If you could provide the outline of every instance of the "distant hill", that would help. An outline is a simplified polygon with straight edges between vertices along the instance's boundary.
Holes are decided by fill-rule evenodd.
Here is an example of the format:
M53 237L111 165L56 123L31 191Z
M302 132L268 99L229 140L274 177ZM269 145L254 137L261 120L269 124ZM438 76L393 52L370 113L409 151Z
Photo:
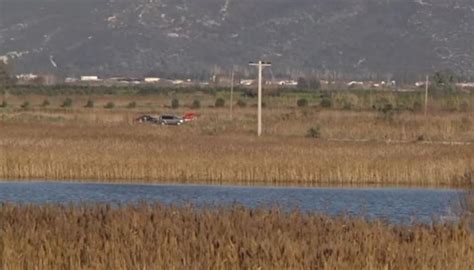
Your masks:
M206 77L211 70L219 69L228 70L233 64L244 68L249 60L262 58L273 62L273 74L294 74L313 72L323 75L354 77L388 77L407 78L438 70L449 69L464 76L474 76L474 2L470 0L178 0L0 0L0 59L7 59L14 65L17 72L52 72L64 75L96 74L104 76L125 74L139 76L147 75L170 76L174 74Z

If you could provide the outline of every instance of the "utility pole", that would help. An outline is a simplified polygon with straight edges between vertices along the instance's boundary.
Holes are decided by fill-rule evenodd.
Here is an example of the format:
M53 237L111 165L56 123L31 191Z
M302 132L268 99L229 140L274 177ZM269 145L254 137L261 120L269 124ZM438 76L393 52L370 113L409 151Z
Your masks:
M258 63L250 62L249 65L252 66L257 66L258 68L258 124L257 135L261 137L262 131L262 72L264 67L270 67L272 63L268 62L264 62L260 60Z
M230 118L232 121L233 117L233 99L234 83L234 67L232 68L231 77L231 81L230 98Z
M425 89L425 96L424 113L425 118L427 114L428 101L428 97L429 81L429 75L426 76Z

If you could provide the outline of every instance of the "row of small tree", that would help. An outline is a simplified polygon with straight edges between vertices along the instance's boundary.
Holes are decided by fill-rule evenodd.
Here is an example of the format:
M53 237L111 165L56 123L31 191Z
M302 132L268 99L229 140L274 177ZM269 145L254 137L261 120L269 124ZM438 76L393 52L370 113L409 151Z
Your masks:
M321 83L319 79L314 77L309 78L299 77L297 80L297 88L301 90L320 90L321 88Z
M214 107L219 108L221 108L225 106L226 102L224 98L217 98L214 103ZM180 103L179 99L176 98L171 101L171 107L174 109L176 109L180 107ZM196 109L201 108L201 104L200 100L197 100L197 99L193 101L191 105L191 108ZM247 104L244 100L240 99L239 99L236 104L239 107L245 107L248 105Z
M61 103L60 107L63 108L69 108L73 106L73 100L69 98L67 98ZM84 108L94 108L96 103L92 100L88 100L84 106ZM46 108L51 106L51 104L49 100L45 99L39 106L43 108ZM26 109L31 108L31 103L28 101L24 101L20 106L21 108ZM113 102L108 102L102 107L107 109L111 109L115 108L115 103ZM9 104L4 99L0 104L0 108L5 108L9 107ZM127 108L134 108L137 106L135 101L131 101L127 106Z
M331 108L333 104L332 105L332 101L330 97L323 97L320 101L320 106L324 108ZM297 106L300 107L307 107L309 104L308 100L304 98L302 98L297 100Z
M61 108L69 108L73 106L73 100L70 98L66 98L60 105ZM217 98L213 107L220 108L224 107L226 102L223 98ZM180 103L179 99L174 98L171 102L171 108L176 109L180 107ZM195 99L192 103L190 107L196 109L201 108L201 104L200 100ZM93 100L89 99L84 106L84 108L92 108L96 107ZM39 106L43 108L46 108L52 105L49 100L45 99ZM107 102L102 108L110 109L115 108L115 102ZM26 109L30 108L32 104L28 101L24 101L20 106L21 108ZM247 103L243 100L239 99L236 104L239 107L246 107ZM133 101L127 104L126 108L137 108L137 102ZM9 107L8 101L3 100L0 104L0 108L4 108Z
M2 61L0 61L0 86L3 85L9 85L15 82L14 81L14 80L10 75L9 66L8 68L7 64Z

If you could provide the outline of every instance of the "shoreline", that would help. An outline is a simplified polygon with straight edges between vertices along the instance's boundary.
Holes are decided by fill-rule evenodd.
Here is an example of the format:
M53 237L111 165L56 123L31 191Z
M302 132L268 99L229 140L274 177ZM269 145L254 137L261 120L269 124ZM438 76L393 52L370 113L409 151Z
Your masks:
M105 181L86 179L79 179L75 180L67 179L4 179L0 178L0 184L67 184L90 185L111 185L134 186L190 186L215 187L238 188L252 188L275 189L283 188L286 189L336 189L377 190L398 189L403 190L407 189L414 190L446 190L461 191L472 190L474 187L469 185L430 185L408 184L372 184L368 183L354 184L336 184L324 183L302 184L297 184L289 182L277 184L261 182L256 183L244 182L225 182L221 183L201 181L193 182L159 181L152 181L148 182L142 181L124 181L120 180L114 181Z

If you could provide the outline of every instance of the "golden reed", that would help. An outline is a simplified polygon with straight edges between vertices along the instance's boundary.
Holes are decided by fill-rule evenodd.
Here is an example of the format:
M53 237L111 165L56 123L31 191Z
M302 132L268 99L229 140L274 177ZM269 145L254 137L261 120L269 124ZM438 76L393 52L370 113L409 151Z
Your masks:
M98 108L91 109L82 107L90 97L84 96L73 97L73 108L58 108L65 96L49 97L52 105L46 108L16 109L0 110L0 179L25 180L32 179L142 182L239 183L296 184L394 184L472 186L474 182L474 111L459 112L432 111L426 117L421 113L397 113L387 118L379 112L369 111L322 110L318 107L295 108L295 97L266 97L268 105L264 112L264 138L255 138L255 109L249 103L247 108L235 108L231 121L228 108L218 109L207 107L216 97L187 94L179 97L183 104L190 104L195 99L202 99L203 108L197 110L200 116L197 121L178 128L135 124L133 120L144 111L156 114L172 110L163 106L169 105L170 97L160 96L141 97L109 96L92 97ZM33 104L39 104L47 97L11 96L19 101L30 97ZM319 127L319 139L307 138L308 130ZM131 109L124 108L131 99L136 99L139 107ZM110 110L101 108L109 101L115 102L117 108ZM182 113L189 108L179 108L175 112Z
M472 186L474 167L474 145L457 145L427 144L423 142L393 143L370 141L365 142L316 140L302 136L267 136L257 139L253 134L217 130L209 136L199 122L179 128L128 124L78 122L60 123L0 122L0 178L16 180L25 179L120 181L162 182L253 183L286 184L398 184Z
M237 206L225 209L196 210L191 207L170 207L157 204L145 204L114 207L103 205L75 206L17 206L5 204L0 207L0 269L7 269L461 269L474 269L474 235L462 224L413 225L408 227L391 225L378 221L370 222L355 218L325 216L294 211L288 213L276 209L259 209L253 210Z

